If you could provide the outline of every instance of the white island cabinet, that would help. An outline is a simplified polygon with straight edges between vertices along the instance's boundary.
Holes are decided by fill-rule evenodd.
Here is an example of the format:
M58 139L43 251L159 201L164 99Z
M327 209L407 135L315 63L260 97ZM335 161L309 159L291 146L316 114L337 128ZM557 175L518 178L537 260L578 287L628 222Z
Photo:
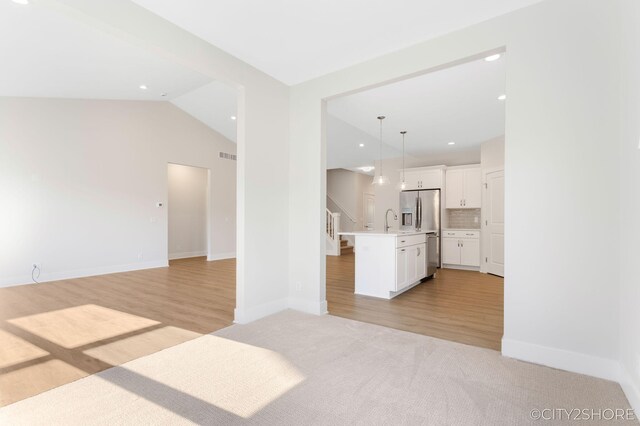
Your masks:
M414 286L427 276L427 262L429 258L427 250L427 235L436 231L428 231L416 232L378 232L374 231L354 232L345 232L340 234L355 236L355 293L379 298L390 299Z

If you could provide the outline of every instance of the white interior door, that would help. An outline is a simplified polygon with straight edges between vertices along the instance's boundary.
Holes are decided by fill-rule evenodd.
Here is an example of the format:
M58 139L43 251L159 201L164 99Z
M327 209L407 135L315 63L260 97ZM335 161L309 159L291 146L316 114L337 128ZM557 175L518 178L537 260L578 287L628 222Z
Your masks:
M485 245L486 272L504 277L504 171L500 170L486 174L486 195L487 197L485 222L487 241Z
M365 193L363 195L363 219L364 217L363 225L364 229L369 230L373 230L375 225L375 194Z

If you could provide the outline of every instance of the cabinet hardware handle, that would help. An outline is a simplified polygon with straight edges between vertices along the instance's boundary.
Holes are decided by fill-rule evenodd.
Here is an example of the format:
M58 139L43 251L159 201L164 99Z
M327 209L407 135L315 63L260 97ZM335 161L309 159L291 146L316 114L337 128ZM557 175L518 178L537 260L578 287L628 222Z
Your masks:
M419 247L418 249L417 247L417 256L419 257L421 252Z
M406 242L404 241L406 240L401 240L402 243Z
M469 236L473 236L476 234L470 233L465 234Z
M402 252L406 251L404 250L406 249L401 249Z

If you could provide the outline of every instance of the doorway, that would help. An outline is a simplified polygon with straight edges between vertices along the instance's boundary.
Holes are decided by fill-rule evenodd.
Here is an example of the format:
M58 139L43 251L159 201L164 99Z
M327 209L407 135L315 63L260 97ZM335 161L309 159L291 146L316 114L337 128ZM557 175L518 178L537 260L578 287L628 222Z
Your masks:
M504 318L504 175L506 52L490 57L478 56L451 66L405 79L327 99L324 114L327 168L358 173L367 172L375 174L374 184L362 196L363 235L359 245L357 232L351 233L356 241L354 254L326 257L326 300L330 314L496 350L501 350ZM418 273L409 285L400 286L400 274L390 274L378 282L362 271L397 270L405 245L399 245L403 232L413 231L417 246L421 229L401 229L400 219L403 213L422 219L432 213L441 216L439 225L428 229L441 238L442 266L430 275ZM440 190L440 205L424 210L421 202L414 212L411 206L400 208L402 191L421 191ZM394 213L388 222L374 211ZM378 298L366 290L376 285ZM358 252L377 254L358 258Z
M209 170L205 168L169 163L168 171L168 259L173 260L207 256L209 251L207 241L207 231L210 227L208 210L209 176Z

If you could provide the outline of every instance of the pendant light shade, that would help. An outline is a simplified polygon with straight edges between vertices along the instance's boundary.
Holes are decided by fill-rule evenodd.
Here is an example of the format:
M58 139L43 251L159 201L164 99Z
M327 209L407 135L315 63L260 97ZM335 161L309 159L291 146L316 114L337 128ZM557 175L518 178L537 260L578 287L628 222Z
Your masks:
M380 124L380 135L379 158L379 167L376 169L376 173L373 180L372 184L381 186L389 183L389 178L383 174L382 159L382 148L383 144L382 137L382 123L386 116L378 116L377 118Z
M400 184L400 190L405 190L406 188L405 173L405 136L407 132L408 131L401 131L402 139L402 172Z

